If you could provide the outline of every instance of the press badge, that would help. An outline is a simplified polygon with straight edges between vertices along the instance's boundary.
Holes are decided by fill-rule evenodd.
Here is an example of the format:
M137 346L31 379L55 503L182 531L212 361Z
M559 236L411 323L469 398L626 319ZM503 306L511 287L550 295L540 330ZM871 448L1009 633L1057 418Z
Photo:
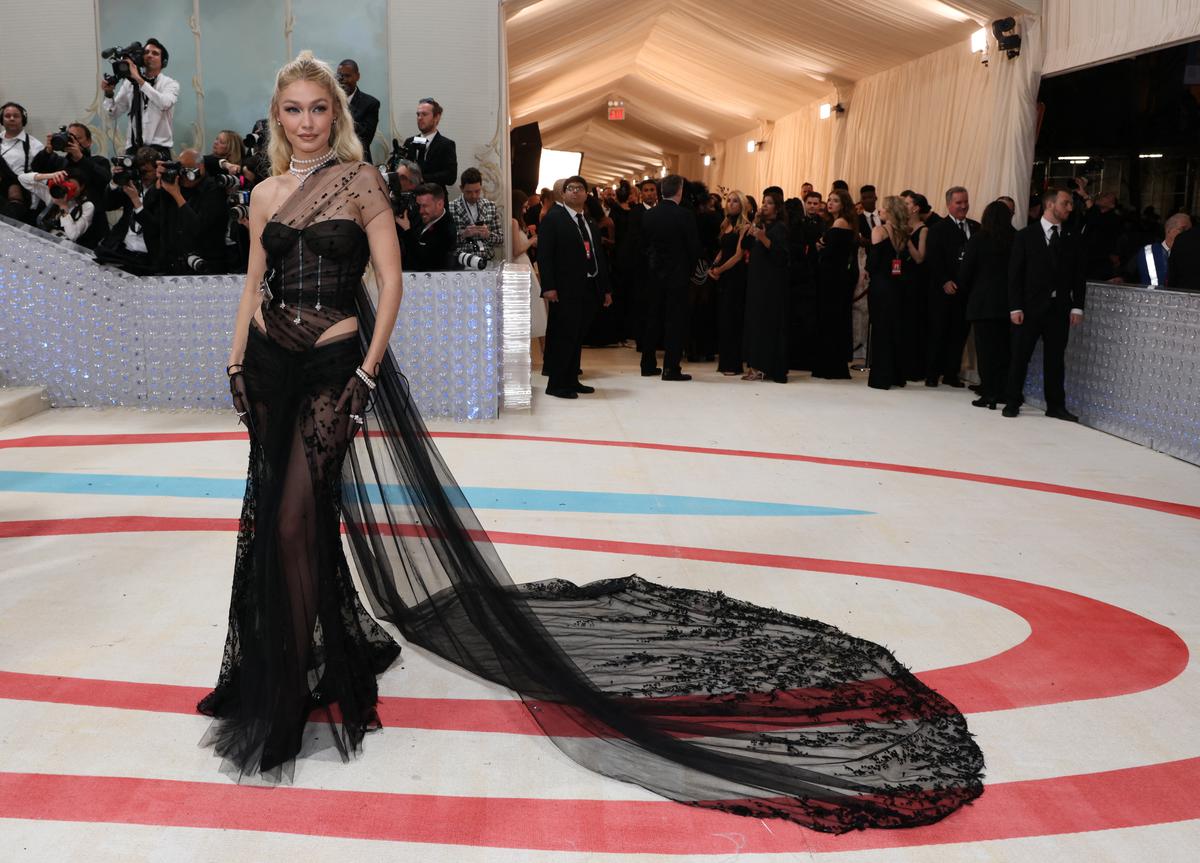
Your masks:
M901 275L902 271L902 263L900 258L894 258L892 263L891 276L897 276Z

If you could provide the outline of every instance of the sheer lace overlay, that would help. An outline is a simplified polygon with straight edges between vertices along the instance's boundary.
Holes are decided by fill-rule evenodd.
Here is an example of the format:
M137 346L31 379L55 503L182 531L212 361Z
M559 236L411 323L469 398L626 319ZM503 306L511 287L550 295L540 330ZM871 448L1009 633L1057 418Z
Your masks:
M395 624L409 642L517 692L551 741L580 765L688 804L759 817L785 818L822 831L913 826L937 821L982 793L983 758L956 708L920 682L883 648L817 622L710 593L661 586L633 576L581 586L558 580L516 587L427 433L392 355L386 356L368 419L371 434L355 436L346 416L332 410L372 333L375 310L358 280L352 305L338 308L360 319L358 338L307 347L252 332L244 371L255 422L236 561L229 631L218 687L199 707L218 718L207 738L235 772L280 777L300 751L309 711L321 709L344 758L354 751L366 731L378 727L375 678L400 650L362 608L338 541L344 525L365 599L376 616ZM280 213L309 211L309 201L290 201Z

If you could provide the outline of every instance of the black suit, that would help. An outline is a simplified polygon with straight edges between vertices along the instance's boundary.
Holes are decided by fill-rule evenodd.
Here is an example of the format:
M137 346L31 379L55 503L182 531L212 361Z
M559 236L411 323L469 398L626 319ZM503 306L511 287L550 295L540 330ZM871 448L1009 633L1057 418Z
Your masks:
M872 232L873 228L867 214L863 213L858 216L857 225L858 234L863 244L869 247L871 243ZM877 210L873 212L875 219L876 226L883 224L879 213Z
M609 288L607 261L601 244L599 228L593 221L584 217L588 234L586 247L576 214L557 203L541 220L538 232L538 264L542 294L557 292L557 300L549 303L548 318L543 370L548 378L547 391L568 391L578 386L583 336Z
M1194 227L1177 235L1172 247L1169 259L1169 271L1167 287L1173 290L1181 290L1200 291L1200 227Z
M424 182L438 183L447 188L454 185L458 179L458 166L455 142L438 132L428 145L414 142L414 137L407 138L403 146L405 158L415 162L421 169Z
M1048 244L1040 221L1017 232L1009 265L1008 292L1009 311L1023 311L1024 323L1013 327L1012 359L1008 374L1007 395L1009 405L1019 405L1023 399L1023 388L1029 361L1039 338L1043 341L1044 385L1047 411L1065 409L1065 352L1069 329L1070 309L1084 307L1085 292L1084 265L1078 236L1063 234L1054 249Z
M947 294L944 289L945 283L957 280L968 239L967 235L953 218L947 217L939 220L928 229L925 267L928 274L928 344L926 356L926 381L935 383L940 377L949 383L958 381L968 329L966 317L966 292L960 288L955 294ZM972 236L980 229L977 221L966 219L968 230Z
M371 143L375 136L379 120L380 103L378 99L365 93L360 90L356 90L349 104L351 114L353 118L356 133L362 143L364 152L364 160L372 164L371 151Z
M699 236L695 215L668 198L643 215L641 226L648 267L644 290L644 310L641 366L644 371L651 371L657 367L656 354L659 333L663 333L664 355L663 369L665 374L679 371L687 329L688 311L688 289L700 250Z
M453 219L448 210L427 230L425 225L419 221L413 222L408 231L398 230L404 255L404 268L409 271L416 272L441 271L453 269L453 255L457 246L457 233Z

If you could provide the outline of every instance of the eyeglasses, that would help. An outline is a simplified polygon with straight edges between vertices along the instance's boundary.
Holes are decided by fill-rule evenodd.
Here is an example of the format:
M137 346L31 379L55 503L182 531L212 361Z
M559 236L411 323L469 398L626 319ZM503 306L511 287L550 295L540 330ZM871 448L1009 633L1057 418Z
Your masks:
M571 192L586 191L586 187L582 185L578 184L571 184L564 187L564 191Z

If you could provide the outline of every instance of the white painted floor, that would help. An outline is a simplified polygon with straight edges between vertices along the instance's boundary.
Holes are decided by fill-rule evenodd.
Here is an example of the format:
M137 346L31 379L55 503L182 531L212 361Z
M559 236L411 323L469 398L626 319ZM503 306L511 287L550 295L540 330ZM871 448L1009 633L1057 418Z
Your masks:
M859 861L1194 861L1200 833L1200 671L1189 657L1200 645L1200 469L1099 432L1025 412L1016 421L971 406L968 390L869 390L864 380L751 383L694 368L690 384L641 378L632 350L586 351L586 380L598 393L567 402L536 394L533 411L484 424L433 424L438 443L462 486L659 495L650 513L482 509L486 529L529 536L497 547L516 580L565 578L578 582L629 574L682 586L712 589L819 619L880 643L963 708L987 760L987 791L976 804L929 828L829 837L783 823L707 815L580 769L537 734L461 730L396 723L367 738L363 755L347 766L326 752L300 761L292 788L265 790L232 786L198 742L209 720L186 712L188 698L215 680L224 637L230 579L238 499L175 496L174 479L237 480L244 474L246 441L219 435L237 431L232 414L55 410L0 428L0 712L0 856L3 860L488 861L814 860ZM512 696L408 649L381 684L400 712L421 699L507 699ZM862 515L671 515L671 496L862 510ZM103 478L79 489L81 475L162 477L168 494L116 494ZM164 443L160 435L201 432L200 440ZM79 435L107 436L80 446Z

